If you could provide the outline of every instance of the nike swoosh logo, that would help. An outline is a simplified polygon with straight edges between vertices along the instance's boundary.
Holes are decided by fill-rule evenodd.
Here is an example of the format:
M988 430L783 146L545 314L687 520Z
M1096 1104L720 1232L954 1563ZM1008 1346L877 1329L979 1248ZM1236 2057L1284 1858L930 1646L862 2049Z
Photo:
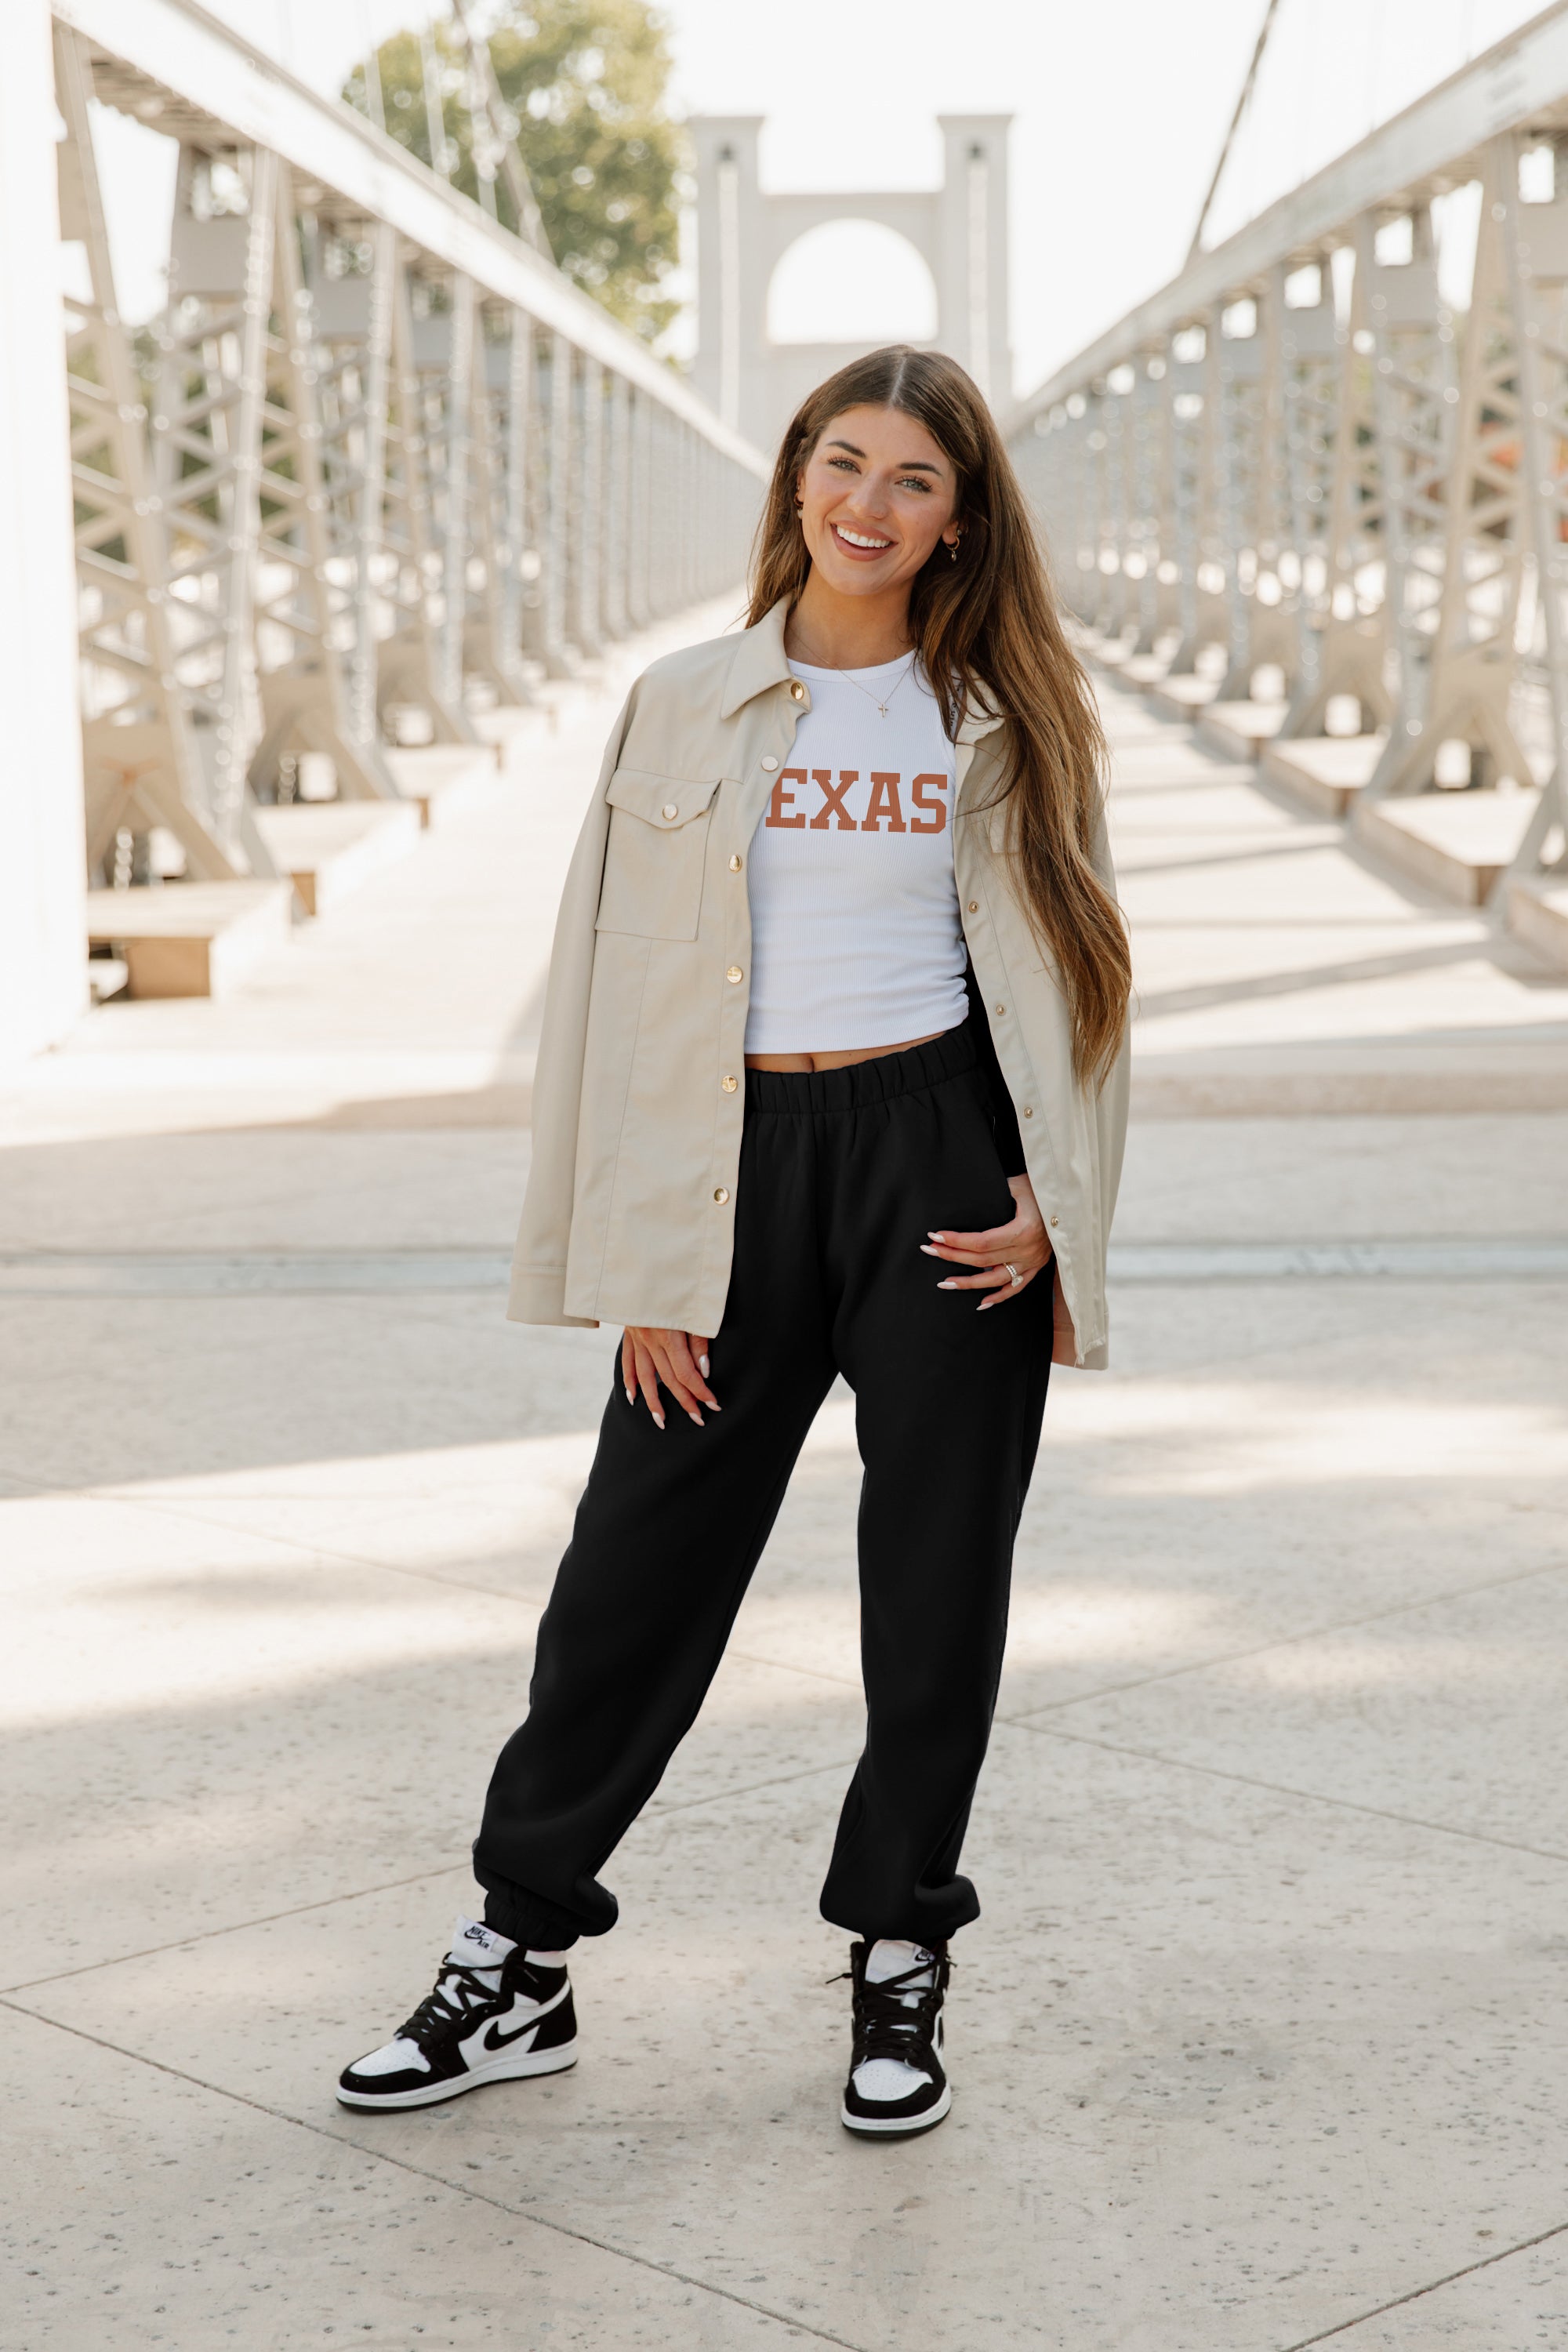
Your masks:
M500 2033L498 2023L491 2023L484 2035L482 2046L488 2051L496 2052L526 2036L531 2037L538 2031L539 2020L537 2016L510 2033Z
M493 2053L518 2041L522 2037L537 2030L542 2020L565 2001L569 1995L571 1985L567 1982L548 2000L539 2005L524 2021L508 2032L501 2032L500 2020L491 2022L479 2039L479 2047Z

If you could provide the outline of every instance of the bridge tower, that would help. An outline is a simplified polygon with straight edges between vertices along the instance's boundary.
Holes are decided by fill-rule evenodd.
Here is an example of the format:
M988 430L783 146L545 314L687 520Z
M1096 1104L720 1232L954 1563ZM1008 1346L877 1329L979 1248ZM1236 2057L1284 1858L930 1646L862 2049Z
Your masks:
M767 332L768 291L777 265L803 235L829 222L872 221L903 237L928 264L937 294L937 330L932 346L961 361L999 410L1011 403L1007 250L1007 115L940 116L944 152L943 183L932 191L765 194L759 184L758 151L762 117L700 116L690 123L698 154L699 341L694 385L731 426L770 451L798 402L817 383L872 342L774 343Z

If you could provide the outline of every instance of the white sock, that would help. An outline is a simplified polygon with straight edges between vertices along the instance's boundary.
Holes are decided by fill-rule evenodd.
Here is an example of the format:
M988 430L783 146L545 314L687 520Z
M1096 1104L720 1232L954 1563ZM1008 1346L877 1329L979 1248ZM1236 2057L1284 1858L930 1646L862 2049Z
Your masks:
M503 1964L516 1948L514 1940L459 1913L455 1925L447 1958L473 1969L482 1984L491 1992L499 1990Z
M517 1948L517 1941L489 1927L459 1915L455 1926L449 1957L475 1969L482 1981L498 1990L503 1963ZM566 1952L529 1948L525 1956L532 1964L555 1969L567 1965Z
M912 1968L922 1958L930 1962L933 1958L927 1948L915 1943L894 1939L878 1939L871 1947L866 1965L866 1978L868 1982L882 1982ZM928 1990L933 1979L929 1967L915 1982L911 1990Z
M934 1984L935 1957L924 1947L899 1939L877 1939L868 1956L865 1973L868 1983L882 1983L914 1968L923 1958L928 1964L899 1997L904 2007L917 2007L919 1994ZM889 2103L910 2095L931 2079L923 2070L894 2059L879 2058L865 2061L855 2071L855 2084L863 2098Z

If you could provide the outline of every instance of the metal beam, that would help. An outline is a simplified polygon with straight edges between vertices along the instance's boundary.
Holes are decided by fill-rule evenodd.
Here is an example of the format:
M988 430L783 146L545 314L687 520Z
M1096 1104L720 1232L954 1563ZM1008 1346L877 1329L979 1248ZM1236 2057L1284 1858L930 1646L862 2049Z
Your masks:
M1066 599L1101 656L1187 709L1213 702L1223 740L1279 743L1280 773L1338 794L1378 839L1431 839L1511 919L1516 883L1568 874L1568 615L1563 514L1568 506L1568 0L1559 3L1190 268L1054 376L1017 415L1012 446L1061 568ZM1479 181L1479 229L1468 301L1441 278L1434 197ZM1127 465L1128 423L1145 379L1168 388L1169 428L1153 463ZM1386 794L1435 796L1411 832L1372 807ZM1360 740L1309 758L1303 739L1360 721ZM1147 592L1150 562L1176 592L1174 614ZM1471 795L1451 820L1438 809L1452 792Z
M763 479L769 470L761 452L724 425L649 351L550 264L345 104L320 95L193 0L53 0L54 14L106 54L238 140L273 152L364 212L390 223L416 247L569 340L576 349L635 383L719 450Z
M1004 429L1010 434L1149 344L1159 344L1224 301L1247 291L1263 292L1275 264L1292 256L1313 258L1327 247L1352 241L1355 219L1367 211L1416 203L1482 175L1486 144L1503 131L1531 125L1560 126L1568 121L1568 0L1556 3L1417 100L1179 274L1053 374L1010 414Z

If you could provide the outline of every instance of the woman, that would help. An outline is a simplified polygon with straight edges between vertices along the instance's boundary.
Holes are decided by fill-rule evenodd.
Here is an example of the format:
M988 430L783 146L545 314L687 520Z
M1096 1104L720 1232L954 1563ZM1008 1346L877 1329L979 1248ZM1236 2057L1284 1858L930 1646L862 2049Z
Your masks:
M898 2137L931 2128L950 2108L941 2036L950 1938L980 1907L957 1863L998 1689L1014 1539L1036 1453L1050 1362L1104 1363L1104 1255L1125 1129L1128 952L1104 842L1099 730L1084 679L1058 625L1021 493L982 396L951 359L900 347L852 362L807 399L784 438L759 537L747 630L659 660L638 680L616 725L562 900L536 1072L534 1144L509 1309L521 1321L626 1326L595 1458L539 1635L529 1716L498 1759L474 1855L486 1919L460 1922L432 1994L391 2042L345 2071L338 2095L357 2108L423 2105L496 2078L559 2071L576 2054L566 1950L617 1916L596 1874L648 1799L701 1704L810 1423L839 1370L853 1386L865 1475L858 1532L868 1738L844 1804L821 1908L852 1935L853 2044L841 2121L855 2132Z

